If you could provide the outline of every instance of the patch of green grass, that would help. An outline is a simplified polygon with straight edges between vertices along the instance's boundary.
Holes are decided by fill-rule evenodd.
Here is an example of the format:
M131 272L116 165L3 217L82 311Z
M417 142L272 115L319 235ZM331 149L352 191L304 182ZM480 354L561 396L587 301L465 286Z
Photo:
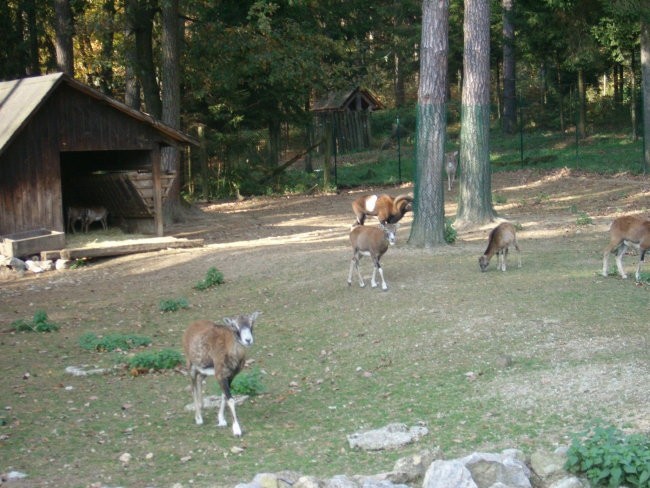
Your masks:
M90 332L82 335L79 339L79 344L82 349L94 351L104 351L109 352L118 350L125 351L135 348L148 346L153 342L150 338L145 336L130 334L114 333L110 333L103 336L99 336L94 333Z
M457 232L453 225L453 220L450 218L444 218L444 239L447 244L452 244L456 241L457 237Z
M499 194L494 194L493 197L494 203L499 204L503 204L507 203L507 198L505 195Z
M573 440L567 454L566 470L576 473L583 474L596 486L603 486L616 487L623 485L639 488L650 486L650 437L638 434L634 435L626 435L616 428L612 426L605 427L598 424L584 432L573 436Z
M172 369L184 362L183 355L177 350L167 348L157 351L145 351L128 358L126 362L129 369L136 369L159 370Z
M208 269L208 270L204 279L198 282L194 287L195 289L203 291L216 286L220 285L224 283L224 278L223 273L219 271L216 267L212 267Z
M44 310L37 310L34 314L33 319L29 321L22 319L11 322L11 329L17 332L51 332L59 330L59 325L49 320L47 314Z
M593 224L593 219L585 212L579 212L578 216L576 220L576 225L581 226L589 225Z
M163 312L175 312L181 309L189 308L189 304L188 300L184 298L180 298L176 299L172 298L173 299L164 299L160 301L159 306L159 310Z

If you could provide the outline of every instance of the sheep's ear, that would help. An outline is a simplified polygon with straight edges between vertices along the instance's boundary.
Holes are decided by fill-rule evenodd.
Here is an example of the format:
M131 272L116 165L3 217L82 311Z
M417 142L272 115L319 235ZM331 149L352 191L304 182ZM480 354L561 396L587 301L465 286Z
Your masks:
M224 317L223 320L224 324L230 329L234 331L238 331L239 329L238 323L236 319L231 318L227 317Z
M253 322L263 313L259 311L255 311L249 315L249 318L250 322Z

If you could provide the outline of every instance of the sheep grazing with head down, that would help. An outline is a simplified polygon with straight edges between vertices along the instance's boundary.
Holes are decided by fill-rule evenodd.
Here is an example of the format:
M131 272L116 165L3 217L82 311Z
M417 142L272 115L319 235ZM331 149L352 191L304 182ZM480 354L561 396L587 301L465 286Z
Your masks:
M255 321L261 313L253 312L252 314L223 319L224 324L219 324L209 320L199 320L194 322L188 327L183 336L183 346L190 377L195 410L195 421L197 425L203 424L202 413L202 383L205 376L214 375L222 390L221 403L218 415L218 426L223 427L228 426L225 417L225 408L226 402L233 417L233 434L238 437L243 434L236 415L235 403L230 390L231 382L243 367L245 363L246 350L253 344L253 329Z
M354 212L356 216L356 220L359 225L363 225L367 215L376 216L382 225L389 224L395 224L403 217L406 212L412 210L412 206L413 198L407 195L400 195L394 198L386 194L381 195L365 195L359 197L353 201L352 206Z
M518 254L518 267L521 267L521 259L520 250L517 241L515 228L511 223L503 222L493 229L490 233L488 246L485 252L479 259L479 265L482 272L486 271L492 256L497 253L498 259L497 269L505 272L508 250L511 245L514 246Z
M603 251L603 266L602 275L606 277L608 273L608 259L611 252L617 251L616 256L616 261L618 272L623 279L627 278L622 262L623 257L629 247L634 247L640 251L640 255L635 274L636 281L640 282L640 271L641 265L645 260L645 254L650 248L650 220L634 216L623 216L614 220L610 227L610 242Z

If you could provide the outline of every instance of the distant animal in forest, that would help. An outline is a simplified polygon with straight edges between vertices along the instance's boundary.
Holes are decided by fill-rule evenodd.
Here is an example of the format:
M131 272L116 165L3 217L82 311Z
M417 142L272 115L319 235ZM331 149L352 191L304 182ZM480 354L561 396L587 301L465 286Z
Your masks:
M357 224L352 229L350 233L350 242L352 247L353 253L350 265L348 279L348 285L351 286L353 272L356 268L360 286L364 288L365 284L359 268L359 262L362 256L370 256L374 265L371 281L372 288L377 287L376 277L377 271L381 278L383 291L388 289L380 262L381 257L384 255L388 248L396 243L396 234L400 224L380 224L379 227L362 226Z
M640 282L640 271L641 265L644 261L646 252L650 249L650 220L634 216L623 216L614 220L609 229L610 239L609 243L605 248L603 254L603 266L602 275L606 277L608 273L608 261L610 253L616 250L616 261L618 272L623 279L628 278L621 261L629 246L640 250L640 255L635 274L636 281Z
M376 216L381 224L394 224L401 220L405 213L412 210L412 206L413 198L408 195L400 195L394 198L387 194L377 195L364 195L359 197L353 201L352 206L354 212L356 216L356 220L359 225L363 225L367 215Z
M214 376L222 389L221 403L218 415L218 426L223 427L228 426L225 417L225 407L227 403L233 418L232 430L234 436L238 437L243 434L235 411L235 401L232 396L230 388L233 380L245 365L246 353L247 349L254 344L253 331L255 322L261 313L256 311L248 315L240 315L236 317L225 317L222 325L209 320L198 320L189 325L183 336L183 346L190 377L195 411L195 421L197 425L203 424L202 411L202 383L206 376Z
M496 227L490 232L488 246L485 252L479 259L479 265L482 272L486 271L492 256L497 253L498 259L497 269L505 272L509 246L514 246L518 254L518 267L521 267L521 256L516 237L516 231L514 226L508 222L503 222Z
M454 183L458 166L458 161L459 151L454 151L452 152L445 153L445 168L448 180L448 190L451 191L453 183Z

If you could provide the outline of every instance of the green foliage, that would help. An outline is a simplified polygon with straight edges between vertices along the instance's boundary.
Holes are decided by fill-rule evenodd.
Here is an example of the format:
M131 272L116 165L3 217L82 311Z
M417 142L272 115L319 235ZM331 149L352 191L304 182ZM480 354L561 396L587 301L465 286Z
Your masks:
M504 195L500 194L496 194L493 196L494 202L494 203L499 204L505 204L507 201L507 197Z
M446 243L451 244L455 242L457 237L457 232L454 228L452 219L448 218L445 218L444 223L444 238Z
M145 351L137 354L127 359L127 366L131 369L162 370L174 368L183 362L183 356L179 351L172 349L164 349L157 351Z
M78 258L80 259L75 259L75 261L70 265L70 269L78 269L80 268L88 265L88 261L84 258Z
M60 327L55 323L49 321L46 311L38 310L34 314L33 319L29 321L22 319L17 320L11 323L11 329L18 332L50 332L57 331Z
M188 308L189 306L187 299L183 298L175 299L164 299L160 301L159 307L160 311L165 312L175 312L181 309Z
M579 212L578 216L576 220L576 224L580 226L590 225L593 224L593 219L585 212Z
M124 351L139 347L149 346L152 342L150 338L145 336L129 334L111 333L100 337L93 333L85 333L79 339L79 343L80 347L86 350L99 351L114 351L119 350Z
M250 371L243 371L235 377L231 384L231 393L233 394L254 396L262 393L265 389L262 383L261 376L261 372L258 368L254 368Z
M197 283L194 287L195 289L203 291L207 289L224 283L224 278L222 273L215 267L208 268L205 278Z
M597 486L617 487L621 485L640 488L650 486L650 438L642 435L626 435L613 426L605 427L597 425L587 431L574 436L568 452L568 459L565 466L567 470L577 473L584 473L591 482Z

